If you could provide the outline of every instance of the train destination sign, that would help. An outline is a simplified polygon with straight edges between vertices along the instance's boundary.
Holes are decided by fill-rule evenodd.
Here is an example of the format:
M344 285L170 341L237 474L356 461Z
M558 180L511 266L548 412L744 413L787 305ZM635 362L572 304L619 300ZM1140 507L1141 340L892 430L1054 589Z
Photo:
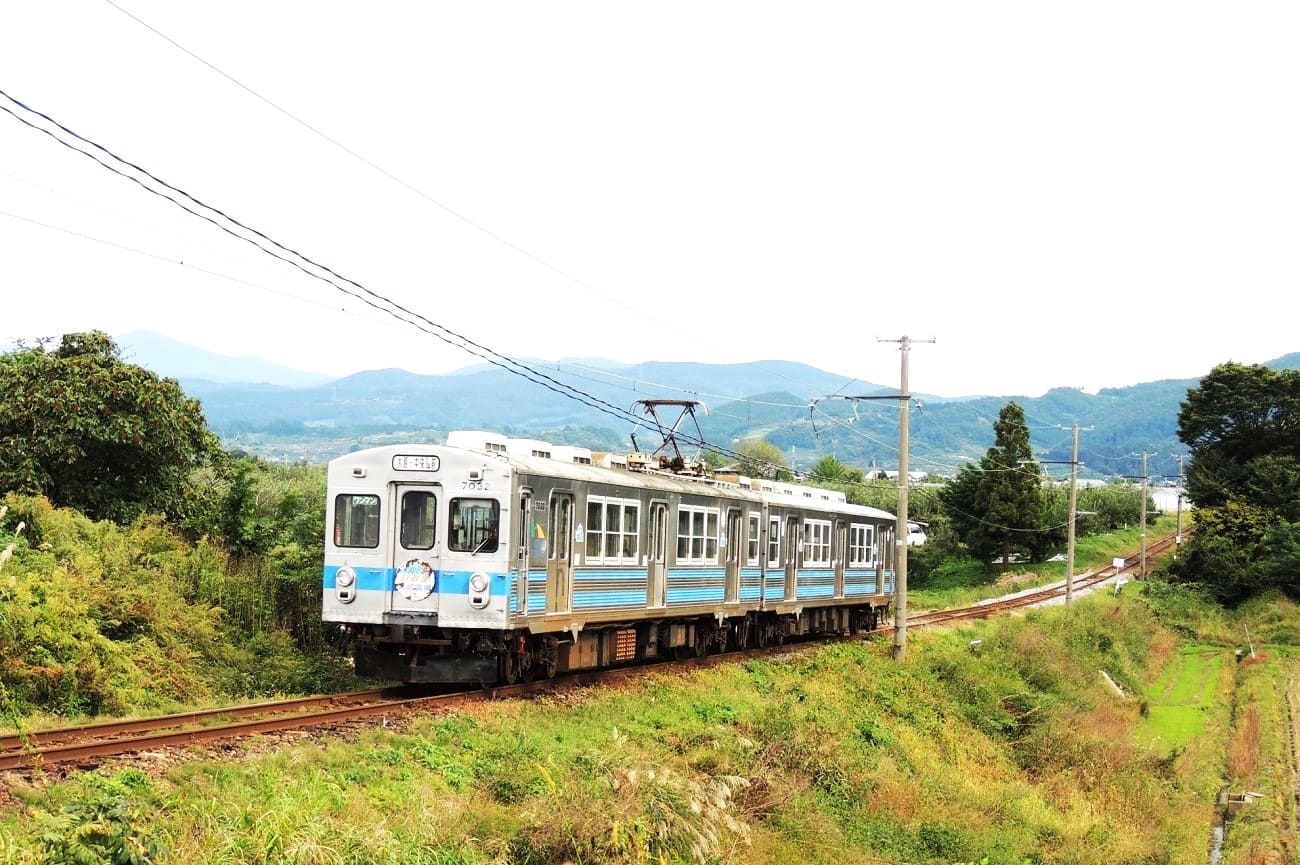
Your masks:
M440 467L440 458L436 455L425 455L395 454L392 459L392 468L396 471L413 471L436 472Z

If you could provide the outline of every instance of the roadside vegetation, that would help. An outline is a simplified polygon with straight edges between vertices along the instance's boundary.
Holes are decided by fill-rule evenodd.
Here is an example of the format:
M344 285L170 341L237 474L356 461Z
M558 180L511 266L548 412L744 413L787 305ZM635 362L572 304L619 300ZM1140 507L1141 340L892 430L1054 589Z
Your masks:
M1274 827L1288 806L1289 763L1268 732L1286 706L1268 692L1280 682L1296 636L1300 613L1287 601L1231 614L1183 590L1154 582L1081 597L1069 608L1053 607L955 629L913 633L905 662L892 661L887 638L792 649L781 658L720 665L676 678L651 673L624 683L410 720L393 726L273 744L245 741L233 755L128 760L67 779L12 783L12 804L0 819L0 862L77 861L70 852L93 824L102 842L151 853L156 861L362 863L803 862L1186 863L1206 857L1220 791L1249 789L1264 795L1236 815L1224 863L1264 862L1291 841ZM1253 660L1238 635L1260 633Z
M863 862L890 863L1187 863L1207 857L1214 823L1232 802L1220 865L1293 861L1297 851L1295 738L1297 643L1295 526L1300 524L1294 431L1300 375L1225 364L1190 395L1180 419L1196 511L1177 561L1149 562L1150 579L1060 606L946 631L913 633L902 662L883 638L793 649L782 658L705 668L682 679L651 675L628 683L295 741L246 741L227 757L206 753L120 760L94 772L0 779L0 862L579 863ZM71 334L56 349L26 348L0 356L0 720L5 732L357 686L344 648L321 622L319 606L325 484L323 466L278 466L220 449L178 387L123 362L103 334ZM1002 411L989 452L940 491L916 495L912 515L927 522L929 541L909 553L910 608L945 608L1063 578L1067 519L1065 491L1034 466L1022 413L1013 402ZM1079 492L1075 571L1095 569L1174 528L1127 482ZM829 458L818 463L815 481L887 510L894 486ZM754 441L745 451L753 466L781 477L781 452Z

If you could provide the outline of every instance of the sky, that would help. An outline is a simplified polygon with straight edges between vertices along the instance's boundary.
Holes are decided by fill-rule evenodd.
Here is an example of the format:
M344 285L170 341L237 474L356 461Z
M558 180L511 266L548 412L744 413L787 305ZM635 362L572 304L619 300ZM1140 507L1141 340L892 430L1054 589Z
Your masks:
M1294 316L1300 272L1300 3L1110 2L443 2L7 0L0 78L0 345L98 328L115 335L146 329L207 350L332 375L389 367L436 374L480 363L484 352L518 358L725 363L775 359L802 362L856 381L898 385L904 336L910 391L938 395L1040 395L1052 387L1100 388L1202 376L1222 362L1262 363L1300 349Z

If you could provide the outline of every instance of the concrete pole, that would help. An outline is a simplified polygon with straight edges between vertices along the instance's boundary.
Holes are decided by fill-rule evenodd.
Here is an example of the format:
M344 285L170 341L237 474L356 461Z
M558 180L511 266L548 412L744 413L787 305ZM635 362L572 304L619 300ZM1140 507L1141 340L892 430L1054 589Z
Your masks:
M1077 483L1079 428L1077 423L1073 425L1073 441L1071 465L1071 480L1068 497L1067 557L1066 565L1065 592L1065 604L1070 604L1073 594L1073 577L1075 558Z
M1146 535L1147 515L1147 453L1143 451L1142 458L1142 488L1140 537L1141 541L1141 556L1140 577L1145 580L1147 575Z
M895 631L893 657L901 661L905 656L907 632L907 564L909 467L908 463L910 404L908 373L908 359L910 347L910 338L904 335L901 340L901 381L899 399L899 472L898 509L896 526Z
M1184 490L1183 465L1184 455L1180 454L1177 458L1179 467L1177 500L1175 546L1174 559L1177 560L1180 551L1182 538L1182 509Z

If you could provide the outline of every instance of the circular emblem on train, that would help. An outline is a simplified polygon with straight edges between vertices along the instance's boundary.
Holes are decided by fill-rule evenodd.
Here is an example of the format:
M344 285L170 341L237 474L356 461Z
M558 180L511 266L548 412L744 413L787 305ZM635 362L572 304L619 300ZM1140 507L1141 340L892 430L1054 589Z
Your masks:
M395 588L405 600L414 602L424 600L431 595L435 587L436 573L429 562L417 559L410 559L397 572L395 582Z

